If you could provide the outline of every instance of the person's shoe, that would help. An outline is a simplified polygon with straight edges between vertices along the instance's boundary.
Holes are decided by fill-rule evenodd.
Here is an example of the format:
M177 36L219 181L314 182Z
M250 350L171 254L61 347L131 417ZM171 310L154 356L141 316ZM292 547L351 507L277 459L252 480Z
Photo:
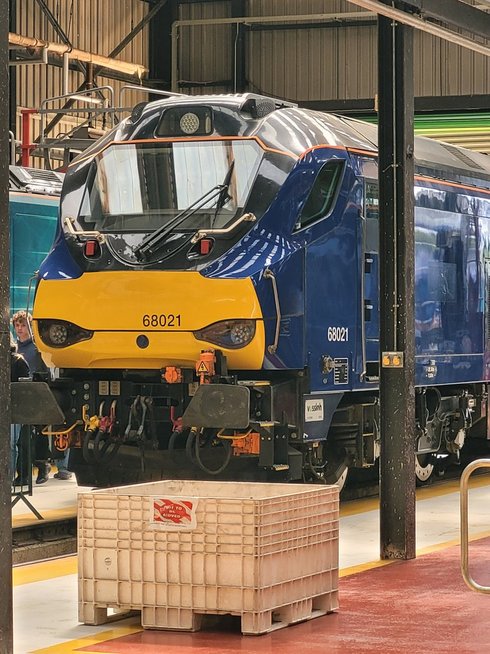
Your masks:
M68 480L72 478L72 472L71 472L67 470L61 470L59 471L52 476L55 478L61 480Z
M17 476L12 482L14 486L18 486L19 487L28 485L28 480L19 476Z
M47 482L49 478L49 474L51 470L51 468L50 464L46 462L47 463L40 464L40 466L38 469L38 475L36 480L36 484L43 484Z

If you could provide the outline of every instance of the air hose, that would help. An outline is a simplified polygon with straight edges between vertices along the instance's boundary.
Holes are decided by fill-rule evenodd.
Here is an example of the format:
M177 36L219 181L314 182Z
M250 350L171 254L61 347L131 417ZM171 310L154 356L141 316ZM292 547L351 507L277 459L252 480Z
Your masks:
M225 451L225 459L221 466L215 469L208 468L202 461L200 452L201 448L200 441L201 430L197 428L193 427L189 433L186 444L186 452L188 457L192 462L197 464L203 471L210 475L218 475L226 469L231 459L232 453L232 449L230 441L226 440L221 441L223 447ZM209 447L212 440L212 434L210 434L204 443L204 447Z

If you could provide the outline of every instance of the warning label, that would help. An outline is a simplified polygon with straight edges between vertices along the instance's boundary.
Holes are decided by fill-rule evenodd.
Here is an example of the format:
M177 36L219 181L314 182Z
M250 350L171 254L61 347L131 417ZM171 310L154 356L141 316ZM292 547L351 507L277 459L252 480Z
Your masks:
M204 361L201 361L198 366L197 371L199 373L209 373L208 367L206 365Z
M152 497L152 524L162 526L169 530L190 530L195 528L197 524L196 515L196 510L198 501L194 498L172 498Z

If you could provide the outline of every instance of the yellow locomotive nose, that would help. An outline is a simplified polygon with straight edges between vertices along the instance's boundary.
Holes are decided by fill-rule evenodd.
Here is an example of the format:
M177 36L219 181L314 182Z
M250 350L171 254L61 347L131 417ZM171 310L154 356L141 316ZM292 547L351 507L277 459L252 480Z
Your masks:
M262 365L265 338L261 309L251 279L209 279L193 271L178 272L170 271L106 271L86 274L71 280L41 280L37 289L34 307L34 328L36 341L46 363L50 366L61 368L161 369L166 366L193 367L203 347L213 347L223 351L233 369L259 369Z

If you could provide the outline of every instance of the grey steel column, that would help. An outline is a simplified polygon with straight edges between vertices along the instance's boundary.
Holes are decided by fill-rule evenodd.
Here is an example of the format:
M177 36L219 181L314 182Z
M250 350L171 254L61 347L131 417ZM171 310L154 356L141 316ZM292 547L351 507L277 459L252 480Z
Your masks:
M148 40L149 56L149 80L154 84L156 88L164 90L171 90L172 51L171 36L172 25L174 21L178 20L179 14L179 2L172 2L165 7L165 10L154 15L149 24L149 36ZM161 96L156 96L152 99L161 99Z
M14 66L9 67L9 88L10 96L9 105L10 109L9 124L9 128L15 135L17 138L16 115L17 104L16 89L16 82L17 78L16 71L16 67ZM17 0L9 0L9 32L17 33L16 17L17 15Z
M414 168L413 151L413 29L379 16L378 21L379 124L380 241L380 383L381 435L380 490L381 511L380 551L382 559L409 559L415 557L415 401L414 378L414 240L413 195Z
M8 136L9 102L8 47L9 6L8 0L0 0L0 587L1 591L0 608L0 654L10 654L13 650L12 572L11 492L10 449L10 356L9 333L9 279L10 245L8 207L8 161L9 153Z
M231 90L235 93L241 93L245 92L247 83L246 76L245 28L243 24L237 24L232 27L232 55L233 69L231 78L233 86ZM231 0L231 17L242 17L246 15L246 4L244 0Z

